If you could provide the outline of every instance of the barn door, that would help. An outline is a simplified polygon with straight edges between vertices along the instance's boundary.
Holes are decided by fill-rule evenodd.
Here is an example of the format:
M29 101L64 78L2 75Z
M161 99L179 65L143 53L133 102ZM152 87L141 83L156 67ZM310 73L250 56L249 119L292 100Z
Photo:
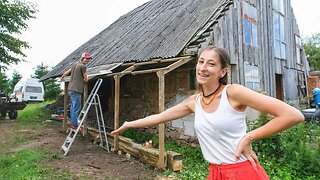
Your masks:
M276 82L276 98L282 101L284 100L283 93L283 86L282 75L280 74L275 74Z

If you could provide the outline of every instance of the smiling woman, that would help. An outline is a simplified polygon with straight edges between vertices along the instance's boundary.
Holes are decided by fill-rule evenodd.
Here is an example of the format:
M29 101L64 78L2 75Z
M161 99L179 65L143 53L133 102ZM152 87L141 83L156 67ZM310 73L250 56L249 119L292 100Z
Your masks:
M274 98L260 94L245 87L235 84L227 85L227 76L229 56L226 50L222 48L213 46L205 47L200 53L196 68L196 75L199 91L182 102L160 113L130 122L126 122L118 129L110 133L114 135L121 133L130 128L146 127L174 120L195 112L195 129L204 158L210 165L209 174L208 179L230 179L238 178L247 179L247 178L264 180L269 178L265 171L260 165L257 157L252 148L253 141L267 137L289 128L303 121L304 117L298 110ZM246 132L246 115L245 111L247 107L250 107L264 113L273 115L275 117L266 124L250 132Z

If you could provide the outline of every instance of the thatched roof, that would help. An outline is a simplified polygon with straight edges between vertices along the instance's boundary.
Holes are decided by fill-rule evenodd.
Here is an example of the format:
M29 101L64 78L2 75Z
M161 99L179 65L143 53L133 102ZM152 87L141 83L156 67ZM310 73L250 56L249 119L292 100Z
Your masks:
M191 41L195 39L199 34L204 32L204 28L209 28L208 22L212 22L218 18L220 12L230 4L230 0L152 0L124 15L108 27L82 45L64 59L58 64L46 75L41 79L44 80L60 76L64 71L72 66L79 58L82 52L86 51L90 52L93 58L86 67L92 68L107 64L133 62L148 61L155 58L169 58L178 56Z

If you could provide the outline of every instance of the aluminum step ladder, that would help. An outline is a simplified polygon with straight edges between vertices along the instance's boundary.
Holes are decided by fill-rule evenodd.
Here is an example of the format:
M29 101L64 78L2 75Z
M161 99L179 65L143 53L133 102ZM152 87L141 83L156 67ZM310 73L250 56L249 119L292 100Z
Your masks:
M97 93L101 85L103 80L101 79L102 78L98 79L93 88L84 105L77 118L78 122L78 126L76 130L70 129L70 131L61 148L61 149L64 153L64 156L66 156L70 149L70 148L74 141L78 133L82 127L81 127L90 109L90 108L92 104L95 108L98 127L100 140L100 146L109 152L109 146L107 138L106 128L105 125L101 106L100 99ZM106 141L103 141L103 137L104 139Z

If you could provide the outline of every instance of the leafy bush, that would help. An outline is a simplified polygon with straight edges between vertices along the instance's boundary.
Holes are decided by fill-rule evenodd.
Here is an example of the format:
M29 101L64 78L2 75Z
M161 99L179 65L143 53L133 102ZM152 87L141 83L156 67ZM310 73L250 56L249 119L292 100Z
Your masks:
M260 140L255 141L253 144L254 151L258 154L260 164L264 167L266 171L272 180L284 180L299 179L308 179L306 180L320 179L320 128L319 124L307 123L302 123L276 135ZM195 147L181 145L175 140L170 139L165 141L166 149L177 152L183 155L183 167L182 172L177 173L167 170L163 173L167 175L173 174L180 179L206 179L208 172L208 164L203 157L199 146ZM138 129L129 129L123 135L142 143L151 139L155 142L157 142L157 135L146 133L141 134ZM273 117L266 115L261 115L258 121L252 124L250 129L254 129L261 126L269 121Z
M260 140L256 141L253 145L254 149L258 155L260 163L262 164L271 178L272 179L290 179L294 177L298 179L320 179L320 145L319 147L320 128L317 124L309 123L302 123L283 132L273 136ZM262 114L254 128L259 127L267 122L271 117Z
M153 147L158 147L159 142L158 137L157 135L149 133L150 132L144 132L138 131L140 130L136 128L133 128L126 130L122 135L125 137L135 140L135 142L140 143L145 143L147 141L152 140L153 144Z

